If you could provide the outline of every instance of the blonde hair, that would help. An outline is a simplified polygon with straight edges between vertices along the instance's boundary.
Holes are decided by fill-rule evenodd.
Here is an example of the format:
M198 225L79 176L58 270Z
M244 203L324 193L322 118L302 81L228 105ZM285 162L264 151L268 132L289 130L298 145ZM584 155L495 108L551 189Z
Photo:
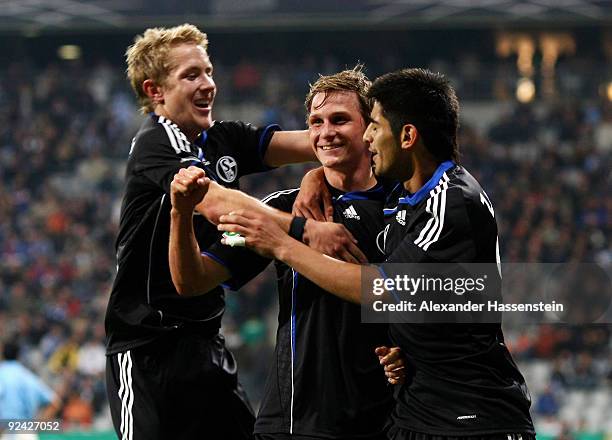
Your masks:
M360 106L360 110L364 121L369 122L373 102L367 95L371 82L363 72L364 64L358 64L352 69L343 71L330 75L320 75L315 84L309 84L310 88L305 100L305 104L307 116L311 113L311 107L314 97L319 93L325 93L324 99L318 106L322 106L325 102L330 94L337 92L356 92Z
M170 28L149 28L141 35L137 35L134 40L134 44L128 47L125 54L127 63L127 76L141 106L140 111L146 113L154 110L153 102L145 93L142 86L145 80L152 79L157 85L162 85L173 67L170 63L168 54L172 48L178 45L188 43L196 44L207 51L208 41L206 34L200 31L196 26L189 24L182 25Z

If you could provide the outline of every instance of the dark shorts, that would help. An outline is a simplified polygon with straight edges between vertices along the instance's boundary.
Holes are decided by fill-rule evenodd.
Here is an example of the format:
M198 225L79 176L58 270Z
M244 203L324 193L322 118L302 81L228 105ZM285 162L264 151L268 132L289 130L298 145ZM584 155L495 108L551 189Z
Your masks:
M212 439L252 439L254 420L253 411L237 379L234 356L226 349L222 335L209 337L181 332L175 332L138 348L108 356L106 372L107 390L114 427L119 439L123 440Z
M535 434L500 433L496 434L489 434L474 436L445 436L420 433L398 427L393 427L389 430L388 437L389 440L536 440Z
M285 433L278 433L274 434L255 434L255 440L329 440L332 438L328 437L307 436L299 435L292 435ZM379 435L381 436L365 437L357 437L359 438L352 437L340 438L343 440L386 440L386 435Z

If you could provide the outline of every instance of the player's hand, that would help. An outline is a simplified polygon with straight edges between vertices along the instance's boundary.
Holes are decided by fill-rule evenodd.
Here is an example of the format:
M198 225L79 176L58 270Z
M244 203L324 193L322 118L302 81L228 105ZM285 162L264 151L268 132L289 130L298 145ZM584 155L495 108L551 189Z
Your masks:
M405 357L402 351L399 347L390 347L382 346L376 348L375 352L379 359L380 364L384 366L384 369L388 382L394 385L399 384L403 384L405 380Z
M321 167L310 171L303 177L298 195L293 205L292 212L292 216L298 216L319 221L333 221L333 208L331 195L325 183L323 168Z
M293 240L287 233L280 228L276 222L271 220L264 214L257 212L248 212L244 210L239 210L219 217L219 221L218 230L222 231L238 233L245 238L245 243L247 247L252 249L264 257L273 258L277 258L276 254L287 241ZM226 245L224 237L221 241Z
M329 222L321 222L313 220L307 220L304 230L303 240L309 247L329 256L352 263L359 264L363 264L367 263L367 258L357 245L357 241L349 231L343 225Z
M171 185L171 199L172 207L182 213L187 214L191 214L196 206L205 196L211 180L207 178L204 171L196 166L191 166L188 168L179 170L175 175Z

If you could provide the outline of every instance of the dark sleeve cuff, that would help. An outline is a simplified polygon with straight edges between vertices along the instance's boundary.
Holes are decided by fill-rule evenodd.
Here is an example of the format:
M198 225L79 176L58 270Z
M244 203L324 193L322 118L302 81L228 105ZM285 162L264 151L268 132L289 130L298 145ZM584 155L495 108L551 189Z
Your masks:
M265 156L270 142L273 134L277 131L282 131L282 128L277 124L271 124L266 127L260 136L258 148L261 162L265 168L269 170L278 168L269 166L265 162Z
M206 251L202 251L201 255L207 256L223 266L230 272L231 278L224 283L220 283L222 287L229 290L236 291L242 287L245 283L241 283L237 280L231 267L227 263L217 256L211 253Z

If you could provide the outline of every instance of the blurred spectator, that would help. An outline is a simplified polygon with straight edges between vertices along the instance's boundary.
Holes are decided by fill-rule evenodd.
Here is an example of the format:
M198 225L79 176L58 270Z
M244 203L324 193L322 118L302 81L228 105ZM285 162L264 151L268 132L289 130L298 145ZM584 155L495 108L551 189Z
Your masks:
M558 390L563 390L569 385L568 380L566 372L567 372L567 368L564 368L562 359L560 356L555 358L552 365L551 376L551 388Z
M559 413L559 404L557 398L553 392L551 387L547 386L544 390L539 396L537 402L535 406L535 410L537 414L548 417L555 416Z
M239 94L240 98L252 98L254 93L257 91L260 86L261 80L261 74L258 68L253 62L244 59L234 68L233 77L233 90Z
M53 353L48 362L49 370L54 373L58 374L66 370L71 372L76 370L78 363L78 358L80 347L80 337L78 334L74 334Z
M570 384L576 388L587 389L593 389L599 382L598 376L595 371L592 358L590 354L585 352L583 352L578 355L573 375Z
M69 396L62 412L62 421L63 419L65 429L86 428L92 424L93 418L93 409L91 404L80 396L79 390L72 391Z
M60 409L61 402L58 396L39 378L25 367L18 361L19 353L19 347L16 343L6 341L3 348L3 359L0 363L0 420L14 419L37 420L50 420Z
M99 334L97 340L90 336L80 347L77 355L78 359L76 368L77 372L85 376L100 376L104 374L106 362L105 347L102 342L103 338L102 339Z

